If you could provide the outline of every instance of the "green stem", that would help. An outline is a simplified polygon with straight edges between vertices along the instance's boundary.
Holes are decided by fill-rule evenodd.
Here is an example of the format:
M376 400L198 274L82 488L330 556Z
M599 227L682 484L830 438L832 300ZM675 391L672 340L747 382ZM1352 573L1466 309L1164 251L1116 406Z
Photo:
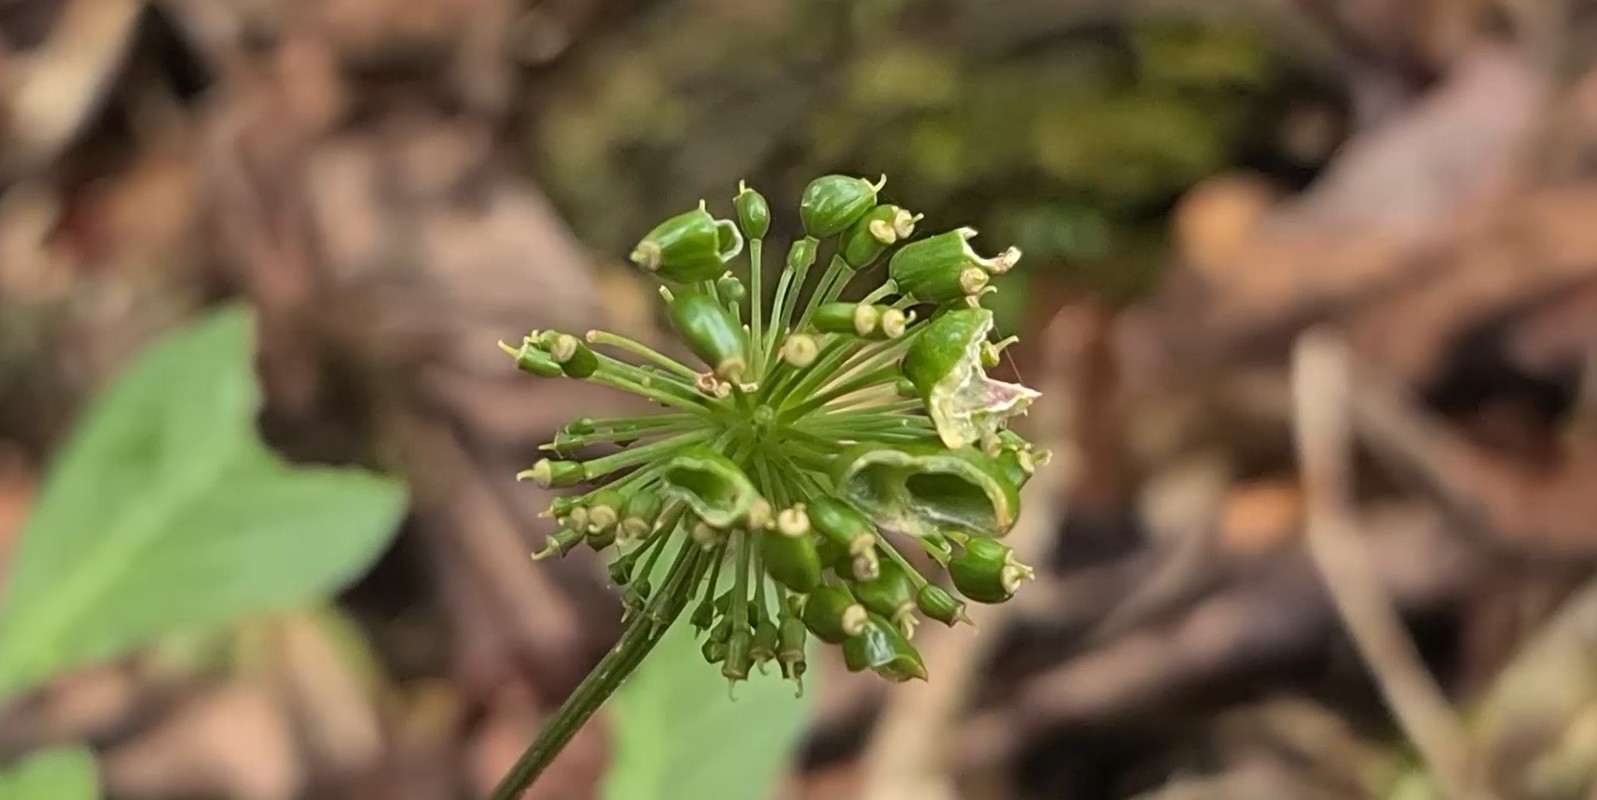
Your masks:
M804 310L793 329L802 331L820 303L832 301L840 290L841 286L834 290L833 285L841 274L847 271L852 275L847 263L839 253L831 258L827 268L810 294Z
M840 382L831 388L804 401L790 410L784 411L781 416L786 420L797 419L833 401L865 389L876 388L885 383L884 388L891 392L893 388L892 383L899 375L899 369L895 366L885 366L874 370L863 372Z
M602 330L592 330L585 335L590 343L609 346L629 352L644 358L665 369L685 378L691 382L699 376L694 370L678 361L632 339Z
M755 237L749 241L750 285L749 290L751 319L749 349L754 363L751 366L752 375L763 376L765 360L763 331L764 299L762 291L763 269L762 255L763 239Z
M691 546L683 546L679 552L668 576L665 589L651 600L651 612L657 607L665 616L650 614L640 615L629 624L620 640L562 705L550 723L526 750L492 792L489 800L516 800L541 774L566 746L575 734L615 692L659 642L682 609L683 603L670 603L664 599L678 592L683 579L692 572L699 551ZM657 624L660 618L666 619L668 624Z
M776 349L788 317L784 311L796 273L790 268L784 267L771 308L772 313L764 347L765 361L769 370L782 362L776 361Z
M677 408L703 416L714 416L715 412L708 401L697 397L691 400L685 399L662 391L652 386L645 386L617 375L604 372L597 372L587 380L626 391L668 406Z
M661 458L686 445L701 441L709 436L707 431L700 431L692 433L682 434L663 440L640 446L628 448L617 453L588 461L583 463L583 474L586 480L594 480L615 470Z

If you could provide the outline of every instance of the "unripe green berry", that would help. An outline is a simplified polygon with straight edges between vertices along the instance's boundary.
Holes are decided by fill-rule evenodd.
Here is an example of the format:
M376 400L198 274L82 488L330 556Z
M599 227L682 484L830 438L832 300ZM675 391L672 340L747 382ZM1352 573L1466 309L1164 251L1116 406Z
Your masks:
M560 364L530 336L524 339L519 349L513 348L501 341L499 345L502 350L515 358L517 367L522 371L542 377L557 377L564 374Z
M912 635L916 606L915 597L916 591L909 575L895 560L889 559L879 561L878 575L875 579L855 582L851 588L856 599L870 611L891 620L901 628L906 636Z
M988 285L989 275L1006 271L1020 259L1020 252L1012 247L995 257L989 259L978 256L971 250L968 240L977 234L973 228L959 228L905 245L896 252L889 261L889 273L901 291L922 302L940 304L979 294Z
M760 535L763 561L766 572L776 581L794 592L809 593L821 584L822 566L810 529L809 519L800 505L784 510L777 516L775 529Z
M755 625L751 653L756 663L764 664L776 658L779 645L780 634L777 624L768 619L762 619Z
M915 600L917 608L927 617L951 627L961 621L970 622L965 610L965 604L937 585L928 583L917 592Z
M969 536L964 542L964 550L949 561L948 570L956 589L964 596L976 602L990 604L1005 602L1013 596L1023 581L1033 576L1032 570L1016 561L1011 548L998 541L982 536Z
M532 479L542 488L566 487L575 485L585 480L582 462L568 461L555 461L545 458L535 463L533 467L517 474L517 480Z
M826 175L812 181L804 190L800 205L800 213L805 231L812 238L819 239L842 233L876 205L877 193L885 183L885 176L875 185L862 178L840 175Z
M868 555L874 557L875 529L869 520L847 503L828 497L812 498L806 509L813 528L823 537L831 541L847 553L850 559Z
M567 528L562 528L549 535L543 550L532 554L532 559L536 561L551 557L563 557L584 540L584 534L579 531Z
M620 520L623 497L618 490L608 487L593 493L587 507L588 511L587 528L590 533L597 532L612 531Z
M559 364L566 375L577 378L586 378L594 374L598 366L597 355L578 338L568 334L559 334L554 338L550 347L550 353Z
M741 327L735 323L725 307L709 296L693 289L683 289L675 293L662 288L661 292L668 304L673 325L689 348L712 368L716 376L729 381L742 381L747 367L744 336Z
M744 182L740 181L738 194L734 197L734 204L740 225L745 235L750 239L761 239L768 233L770 225L770 209L765 197L757 191L748 187Z
M805 627L823 641L834 644L839 644L851 637L859 635L864 630L868 614L864 606L856 602L847 590L833 586L821 586L809 594L804 604L802 619Z
M809 322L816 330L826 333L838 333L861 337L869 337L878 332L884 308L875 305L844 302L833 302L818 305Z
M722 666L722 675L732 681L746 680L753 662L752 652L753 632L748 626L734 628L730 633L725 657Z
M633 491L629 493L622 507L621 519L619 523L618 535L629 540L641 539L653 530L663 505L663 500L658 492L651 489Z
M739 307L748 292L742 280L731 274L726 274L716 281L717 293L722 305L729 307Z
M877 615L870 615L860 635L843 642L843 650L846 667L853 673L869 669L894 682L902 682L912 679L926 680L927 673L922 659L917 649L889 622Z
M686 283L712 279L723 271L725 263L742 251L743 239L735 224L728 220L717 220L709 215L702 202L698 208L668 219L649 232L634 249L631 255L632 261L642 268L670 281Z
M792 270L801 280L815 261L819 242L816 238L806 237L795 241L791 244L785 263L786 267Z
M707 662L711 664L718 664L726 659L729 641L731 637L730 621L724 619L713 628L701 647L701 653Z
M895 205L885 204L877 206L852 225L841 237L840 251L846 263L857 270L869 265L888 247L911 236L919 217Z

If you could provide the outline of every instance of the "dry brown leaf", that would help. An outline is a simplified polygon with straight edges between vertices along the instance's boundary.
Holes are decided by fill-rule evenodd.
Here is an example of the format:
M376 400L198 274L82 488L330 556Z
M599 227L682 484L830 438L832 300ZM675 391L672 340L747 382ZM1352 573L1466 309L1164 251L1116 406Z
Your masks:
M294 800L303 785L305 774L288 715L263 684L236 682L197 694L148 731L108 752L104 760L103 778L108 791L117 795L180 798L226 797L232 800Z
M1220 516L1221 541L1226 549L1243 557L1260 555L1277 549L1294 540L1301 528L1304 510L1302 492L1296 481L1283 478L1246 482L1234 486L1226 496Z

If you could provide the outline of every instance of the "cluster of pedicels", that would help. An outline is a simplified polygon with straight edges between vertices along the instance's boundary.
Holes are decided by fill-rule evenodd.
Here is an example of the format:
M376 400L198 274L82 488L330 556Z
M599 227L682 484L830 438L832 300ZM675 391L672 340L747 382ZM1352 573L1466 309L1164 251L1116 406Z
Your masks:
M1038 396L1033 390L986 376L1014 337L992 342L993 314L980 305L992 278L1017 264L1018 249L982 258L969 245L976 232L964 227L909 242L920 216L878 199L882 182L831 174L809 183L799 204L804 236L791 244L769 307L762 284L762 247L771 222L766 198L743 185L733 201L736 220L714 218L703 203L658 225L637 244L630 259L657 280L674 329L702 369L610 332L534 331L517 348L500 343L526 373L582 379L634 393L663 407L651 416L577 419L543 448L554 453L518 475L547 487L592 486L586 493L557 498L547 512L560 524L536 558L562 556L582 545L614 556L607 567L632 622L621 646L642 651L685 611L702 640L702 655L734 683L771 661L802 690L807 637L841 646L847 666L898 681L927 676L911 639L922 616L951 626L966 620L964 600L999 604L1033 574L1000 539L1017 521L1020 489L1045 455L1005 426ZM841 300L854 278L885 259L887 277L858 300ZM899 549L918 546L946 572L948 587L922 574ZM596 444L620 448L587 461L565 458ZM813 266L824 253L829 263L801 302Z

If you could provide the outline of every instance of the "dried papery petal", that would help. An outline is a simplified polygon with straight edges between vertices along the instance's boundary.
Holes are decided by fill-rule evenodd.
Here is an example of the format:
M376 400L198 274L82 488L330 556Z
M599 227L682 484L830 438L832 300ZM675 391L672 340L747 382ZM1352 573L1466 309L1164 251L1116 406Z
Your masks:
M997 433L1011 417L1024 413L1040 394L1022 385L993 380L986 375L982 362L982 346L993 325L992 313L985 308L951 310L930 321L905 354L902 364L903 374L915 386L945 445L950 448L965 447Z

